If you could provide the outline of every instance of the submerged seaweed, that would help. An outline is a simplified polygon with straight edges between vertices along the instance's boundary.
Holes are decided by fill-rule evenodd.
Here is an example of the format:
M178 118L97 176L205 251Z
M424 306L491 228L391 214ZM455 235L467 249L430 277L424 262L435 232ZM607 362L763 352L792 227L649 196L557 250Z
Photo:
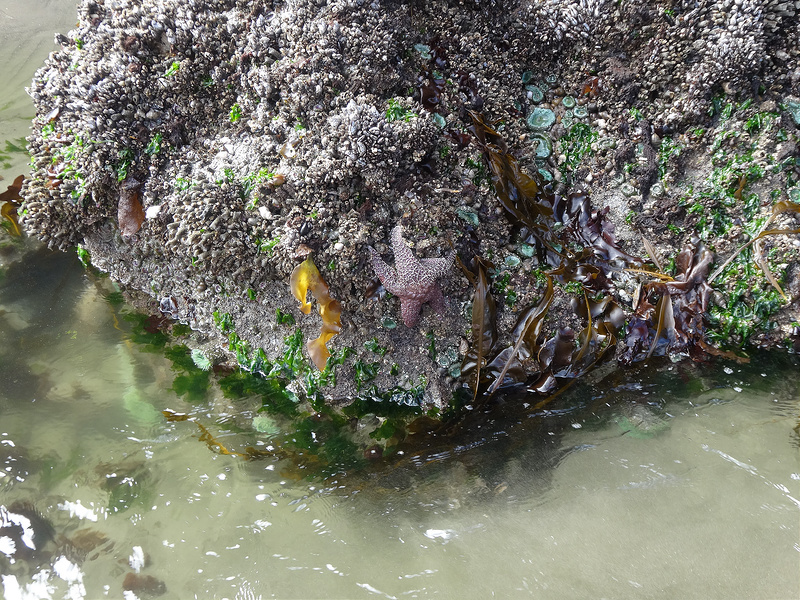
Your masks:
M21 204L22 200L20 193L24 177L23 175L19 175L9 187L4 192L0 194L0 200L3 204L0 208L0 215L5 221L4 225L6 226L10 234L19 238L22 234L17 215L17 211Z
M186 345L174 345L165 349L165 357L173 362L172 369L178 373L173 381L172 390L179 396L186 396L187 401L196 402L204 400L209 386L210 364L208 369L204 369L198 366L192 353Z

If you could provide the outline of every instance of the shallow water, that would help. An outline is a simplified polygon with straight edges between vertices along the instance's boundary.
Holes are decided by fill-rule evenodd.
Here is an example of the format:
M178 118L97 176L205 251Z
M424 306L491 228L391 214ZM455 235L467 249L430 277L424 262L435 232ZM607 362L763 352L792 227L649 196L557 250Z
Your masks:
M30 122L34 115L33 105L23 89L29 85L35 70L51 52L57 49L53 41L55 32L65 33L76 21L75 0L4 0L0 5L0 91L0 176L9 181L26 170L29 159L25 153L17 151L25 147L24 138L28 135ZM0 183L0 190L5 190L5 184Z
M7 598L118 597L139 551L148 559L140 574L161 580L171 598L543 597L732 598L795 598L798 592L798 531L800 462L795 431L799 406L796 362L785 358L719 371L683 363L621 374L607 369L560 399L548 412L518 413L471 424L472 431L410 456L397 457L333 480L298 471L288 460L249 461L215 453L200 441L193 423L166 423L160 409L191 413L231 449L259 441L258 434L242 430L256 408L246 400L231 402L212 390L206 402L189 404L169 390L173 376L169 362L132 344L119 309L110 305L73 256L41 252L6 272L0 291L3 379L0 383L0 448L3 459L2 504L38 510L54 526L54 535L37 556L12 563L0 555Z
M475 416L462 433L328 480L286 459L247 460L210 451L193 422L167 423L160 410L188 412L231 449L270 442L250 428L257 401L228 401L215 389L203 402L190 404L169 390L175 375L168 360L133 343L125 310L107 302L108 283L88 277L74 256L39 252L3 271L0 295L0 505L28 516L41 543L29 558L12 560L0 532L0 572L5 598L129 598L133 572L168 598L520 598L797 598L800 594L800 456L795 428L800 407L800 371L793 357L759 357L749 366L658 363L649 368L621 372L605 367L542 410L520 410L523 400L498 408L492 417ZM50 29L65 31L74 20L69 2L13 2L0 9L0 50L22 85L52 46ZM27 115L24 98L9 87L0 106L20 106L18 115ZM29 33L9 39L8 14L17 15L13 30ZM2 110L2 143L9 112Z

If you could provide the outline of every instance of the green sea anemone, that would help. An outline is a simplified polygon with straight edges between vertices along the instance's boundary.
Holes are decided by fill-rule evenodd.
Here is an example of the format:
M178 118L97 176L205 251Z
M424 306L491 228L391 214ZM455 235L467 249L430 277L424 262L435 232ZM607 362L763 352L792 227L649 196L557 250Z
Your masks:
M543 100L544 96L542 89L535 85L531 84L525 86L526 91L528 96L533 102L537 104Z
M552 144L549 138L545 135L540 133L531 134L531 140L535 145L535 156L538 158L548 158L552 153Z
M280 428L276 421L267 415L258 415L253 418L253 428L258 432L266 435L266 437L274 437L281 433Z
M800 127L800 102L793 100L788 100L781 104L781 108L791 114L795 124Z
M536 107L530 114L527 119L527 124L530 129L535 130L546 130L554 124L556 118L554 112L549 109Z

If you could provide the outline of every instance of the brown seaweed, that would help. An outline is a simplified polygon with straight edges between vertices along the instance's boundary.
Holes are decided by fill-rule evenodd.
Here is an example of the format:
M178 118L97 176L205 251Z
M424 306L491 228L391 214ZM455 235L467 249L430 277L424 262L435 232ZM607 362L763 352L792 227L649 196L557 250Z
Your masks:
M0 194L0 202L4 202L0 210L0 216L7 220L9 233L16 237L20 237L22 233L18 220L17 211L21 204L22 200L20 193L24 177L23 175L19 175L10 186L8 186L6 191Z
M13 183L7 187L6 191L0 194L0 202L10 202L18 204L22 201L20 194L21 189L24 179L24 175L20 175L15 178Z
M663 271L663 267L657 255L655 248L649 240L643 235L641 235L641 239L647 253L653 263L658 271Z
M669 346L674 342L675 336L675 322L672 302L669 293L663 293L655 308L655 314L657 319L652 343L646 357L647 359L651 356L662 340Z
M120 187L118 206L118 222L121 235L125 237L129 237L136 234L145 220L145 212L141 203L139 191L141 187L141 183L135 179L129 178L124 181Z
M477 113L468 111L472 123L468 128L483 153L497 197L508 218L521 232L521 236L526 242L535 244L540 261L552 267L546 272L547 288L539 303L524 310L511 334L512 343L489 356L485 339L479 351L471 350L473 361L478 354L486 357L484 373L469 381L475 395L488 374L491 383L486 392L489 397L503 387L529 382L529 390L542 394L549 394L565 389L562 380L579 377L605 358L616 347L618 330L624 320L624 312L607 296L600 301L590 300L584 292L582 306L575 311L586 320L586 325L577 335L569 328L560 328L553 338L542 343L540 339L544 321L553 299L553 283L565 285L576 282L595 294L614 289L609 275L612 270L633 266L642 267L644 261L625 252L617 242L613 223L608 219L608 207L598 210L592 206L587 193L580 191L564 196L553 193L538 177L526 174L508 150L506 140ZM495 331L491 346L495 344L497 336ZM481 295L484 308L488 301ZM473 330L473 346L477 343Z
M522 314L512 333L513 345L503 349L493 357L486 369L495 379L487 391L488 396L505 387L527 383L529 391L554 397L571 385L571 381L584 375L611 354L617 344L617 334L624 321L624 311L608 296L596 301L590 299L584 294L583 301L574 305L576 313L588 323L577 335L569 326L558 329L554 336L544 342L540 341L544 321L553 298L553 282L548 276L548 287L539 304L531 307Z
M518 162L510 153L503 137L485 121L482 116L472 111L468 111L471 121L469 128L482 152L491 174L491 181L501 205L512 224L525 230L536 245L539 256L554 269L553 274L560 283L579 281L594 291L604 291L611 288L605 273L612 269L611 261L640 265L644 261L624 251L616 241L614 224L608 219L609 207L598 210L592 207L588 194L580 190L563 197L543 186L537 175L531 176L523 172ZM563 225L556 234L555 224ZM579 246L576 251L569 246Z
M474 287L472 310L472 337L470 347L461 366L462 375L468 376L469 387L473 390L473 401L477 397L485 375L482 371L487 362L487 358L495 347L498 337L496 325L496 302L491 294L487 271L494 267L491 263L479 257L475 257L474 271L469 270L459 259L459 265Z
M205 442L209 449L220 454L249 458L248 454L230 450L217 440L208 429L194 418L184 413L179 413L168 409L161 411L169 423L188 421L194 422L200 430L200 441Z
M582 191L577 191L565 197L554 196L553 209L555 217L562 223L566 223L570 231L570 241L577 242L587 247L591 247L596 257L605 262L620 259L626 263L637 264L642 263L641 259L632 256L619 247L615 235L615 225L607 218L610 208L607 206L600 210L594 209L591 204L588 194Z
M713 254L696 239L676 256L676 274L673 278L660 272L663 268L651 243L643 237L643 244L655 268L624 250L616 238L614 225L608 217L609 208L594 209L586 192L577 191L561 197L537 177L526 174L511 154L503 137L479 114L467 110L471 122L467 127L483 154L495 192L504 213L526 243L534 244L540 264L549 265L547 289L539 304L523 310L511 334L511 344L496 349L498 334L494 329L486 270L468 274L476 290L474 305L472 346L463 364L474 399L486 385L486 399L504 387L525 384L529 391L548 396L535 406L542 406L617 350L619 333L626 315L609 295L597 296L614 289L611 272L623 270L647 275L650 280L639 287L618 360L625 365L672 353L687 353L695 357L711 354L741 361L748 359L715 349L706 341L708 303L712 291L710 283L741 250L754 244L755 259L774 288L784 294L765 261L758 242L767 236L800 233L800 229L766 229L780 212L800 213L800 203L778 202L761 232L709 277ZM573 309L586 323L579 333L563 326L547 341L540 340L544 321L551 303L553 284L581 283L584 291L582 300L573 297ZM746 185L746 179L738 179L739 191ZM588 93L596 93L595 81Z
M420 93L420 104L428 111L434 113L440 112L441 97L445 89L445 79L431 75L426 78L427 83L421 84L419 89Z
M800 228L794 229L768 230L767 228L777 216L785 212L792 212L796 214L800 214L800 204L789 201L781 201L776 203L773 207L772 213L763 226L761 231L757 235L731 255L723 264L714 271L708 279L709 284L713 282L716 278L742 251L766 237L776 235L785 235L800 234ZM761 260L760 250L755 246L756 263L760 266L766 277L784 299L788 299L769 269L765 260Z
M742 194L744 189L748 183L746 174L744 174L739 177L738 184L736 191L733 193L733 197L741 201L742 199Z
M510 369L513 373L512 382L519 383L525 380L525 372L519 360L526 360L537 354L539 349L539 340L546 315L553 300L554 292L552 277L547 276L547 288L539 304L531 307L522 314L514 328L512 335L514 345L504 349L494 360L493 364L499 361L502 366L495 376L495 380L487 391L491 396L502 384L503 386Z
M614 302L610 296L606 296L598 301L590 300L584 292L584 303L578 303L575 309L578 315L587 320L587 325L579 335L579 349L573 354L571 369L567 375L572 378L580 377L600 362L617 346L617 333L624 320L624 314L620 307Z
M708 275L714 256L703 244L697 242L697 247L687 246L676 257L677 274L672 281L652 281L644 285L626 336L626 349L620 358L621 362L627 364L670 353L689 352L696 350L705 350L709 346L705 340L706 324L705 320L711 289L708 280Z
M598 77L594 76L587 79L584 83L582 89L582 93L583 95L593 99L597 97L599 93L600 88L599 81Z
M760 268L769 282L778 292L785 301L789 300L782 288L770 269L767 261L762 252L760 244L762 240L761 238L754 240L753 249L753 257L755 262Z
M465 95L469 104L476 110L480 110L484 104L484 100L478 91L477 80L474 75L462 70L457 72L459 91Z
M519 223L531 230L546 228L540 221L540 217L552 216L553 212L551 207L538 199L539 186L534 178L529 176L522 171L516 159L508 153L507 145L502 136L485 122L482 116L472 111L468 111L473 123L468 128L475 138L491 171L491 180L501 204L513 223Z

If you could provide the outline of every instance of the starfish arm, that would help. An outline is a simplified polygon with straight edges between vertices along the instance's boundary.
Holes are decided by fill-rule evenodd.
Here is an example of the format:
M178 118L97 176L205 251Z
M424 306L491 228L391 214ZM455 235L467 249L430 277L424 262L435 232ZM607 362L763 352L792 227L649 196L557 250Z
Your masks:
M445 314L445 300L442 292L440 287L437 282L430 291L428 297L428 301L436 312L440 314Z
M435 280L440 278L446 274L452 267L455 257L455 252L451 252L446 258L432 258L422 259L421 262L423 268L426 274L430 279Z
M402 225L398 225L393 228L391 235L392 247L395 258L395 265L398 275L398 281L404 283L415 283L420 277L423 272L422 266L413 253L402 236Z
M404 323L407 327L412 328L419 322L422 302L414 298L404 297L400 296L401 304L401 315Z
M386 290L395 295L399 295L402 291L402 288L397 285L397 274L395 270L382 260L376 251L370 247L369 249L372 256L372 263L374 271L386 289Z

